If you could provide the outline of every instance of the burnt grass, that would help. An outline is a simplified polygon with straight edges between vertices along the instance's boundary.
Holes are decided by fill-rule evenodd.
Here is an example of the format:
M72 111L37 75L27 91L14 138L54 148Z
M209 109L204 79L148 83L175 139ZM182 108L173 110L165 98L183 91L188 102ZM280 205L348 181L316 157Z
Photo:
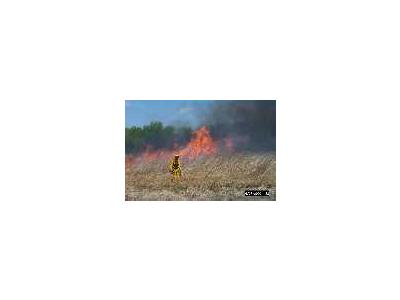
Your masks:
M181 160L182 168L182 178L177 182L171 182L171 177L167 170L167 160L156 160L148 162L138 161L133 163L126 162L125 171L125 200L129 201L148 200L153 201L157 200L166 201L201 200L276 200L276 160L275 153L236 153L234 154L222 154L206 157L202 157L191 161ZM243 192L248 189L258 190L265 189L270 189L270 197L246 197Z

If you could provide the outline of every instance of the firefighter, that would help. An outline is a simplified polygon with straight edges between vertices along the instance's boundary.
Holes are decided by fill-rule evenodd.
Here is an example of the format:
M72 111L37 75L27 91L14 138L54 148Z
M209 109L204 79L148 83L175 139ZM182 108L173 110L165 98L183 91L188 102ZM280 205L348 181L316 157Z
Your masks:
M181 165L179 161L179 155L175 155L174 158L169 161L168 169L171 175L171 181L176 181L182 176Z

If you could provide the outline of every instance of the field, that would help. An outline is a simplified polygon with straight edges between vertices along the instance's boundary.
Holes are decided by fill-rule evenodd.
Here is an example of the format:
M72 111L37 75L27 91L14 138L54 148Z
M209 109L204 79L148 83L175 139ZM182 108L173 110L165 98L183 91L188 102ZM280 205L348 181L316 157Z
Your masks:
M189 161L181 160L183 174L179 182L171 182L170 175L167 170L167 160L155 160L147 162L141 161L126 162L125 175L125 200L240 200L275 200L276 194L276 162L275 153L263 153L259 154L249 153L236 153L232 154L220 154L199 158ZM247 189L270 189L271 197L246 197L243 192Z

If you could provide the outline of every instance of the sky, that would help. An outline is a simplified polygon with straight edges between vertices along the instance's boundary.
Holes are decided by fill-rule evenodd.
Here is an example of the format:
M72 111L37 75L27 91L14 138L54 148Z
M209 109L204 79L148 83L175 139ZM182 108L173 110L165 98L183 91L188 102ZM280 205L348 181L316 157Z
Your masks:
M189 125L194 128L201 125L201 116L212 104L214 100L125 100L125 127L149 125L151 121L159 121L166 125Z

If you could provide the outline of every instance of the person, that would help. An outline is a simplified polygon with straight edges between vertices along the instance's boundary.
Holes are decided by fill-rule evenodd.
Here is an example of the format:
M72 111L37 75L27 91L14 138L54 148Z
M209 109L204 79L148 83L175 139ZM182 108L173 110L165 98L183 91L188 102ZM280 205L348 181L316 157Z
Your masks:
M182 175L181 165L179 161L179 155L175 155L174 158L169 161L168 169L171 175L171 181L177 181Z

